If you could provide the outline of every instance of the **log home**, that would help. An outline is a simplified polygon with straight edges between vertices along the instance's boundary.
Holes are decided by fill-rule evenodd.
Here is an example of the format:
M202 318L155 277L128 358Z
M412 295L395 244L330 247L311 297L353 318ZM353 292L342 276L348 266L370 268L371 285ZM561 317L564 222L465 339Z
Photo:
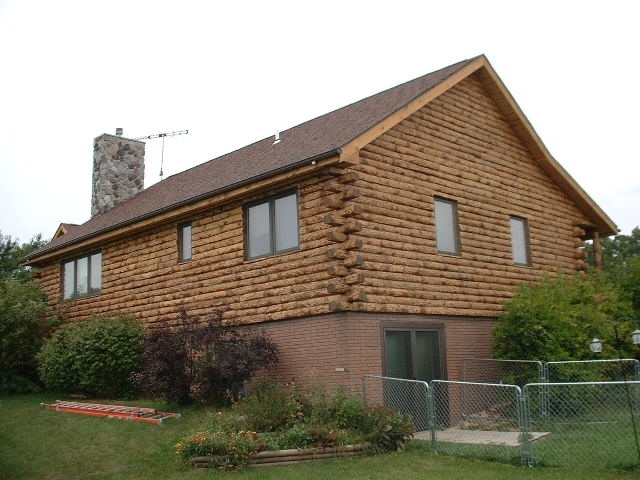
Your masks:
M461 358L490 356L491 326L518 283L535 281L544 273L573 272L585 269L583 242L617 233L617 227L549 153L484 55L423 76L332 112L161 181L147 189L142 189L144 143L117 135L102 135L95 140L92 218L82 225L65 225L51 242L27 258L52 305L64 309L74 321L94 315L125 311L149 323L176 315L176 308L183 303L190 313L204 315L215 307L226 307L225 318L263 326L279 345L282 361L273 374L285 381L321 381L359 391L363 373L402 377L460 379Z

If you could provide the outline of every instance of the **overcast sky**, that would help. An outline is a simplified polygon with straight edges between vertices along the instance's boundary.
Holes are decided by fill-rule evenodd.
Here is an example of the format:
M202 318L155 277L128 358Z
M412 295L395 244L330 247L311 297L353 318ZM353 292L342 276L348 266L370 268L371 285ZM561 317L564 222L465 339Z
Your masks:
M387 1L273 1L0 0L0 231L24 243L39 233L50 239L61 222L82 223L90 218L93 138L121 127L129 138L189 129L189 134L165 139L163 172L166 177L370 95L464 59L485 54L553 156L564 167L627 235L640 223L640 169L639 8L636 1L539 0L533 1ZM147 140L146 187L159 181L162 140Z

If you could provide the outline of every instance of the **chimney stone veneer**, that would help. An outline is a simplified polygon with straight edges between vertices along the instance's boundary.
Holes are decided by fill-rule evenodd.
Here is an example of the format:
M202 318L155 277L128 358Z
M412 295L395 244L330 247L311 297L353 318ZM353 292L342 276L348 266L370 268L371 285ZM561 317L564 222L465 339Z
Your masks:
M145 142L129 139L120 136L104 134L94 139L94 146L92 186L91 217L95 217L128 200L144 189L144 166Z

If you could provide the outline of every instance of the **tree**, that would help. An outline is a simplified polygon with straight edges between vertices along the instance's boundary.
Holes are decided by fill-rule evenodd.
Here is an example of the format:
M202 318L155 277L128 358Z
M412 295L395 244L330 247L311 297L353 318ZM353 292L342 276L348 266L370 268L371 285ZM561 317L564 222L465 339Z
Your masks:
M48 325L45 320L49 313L46 297L42 290L33 282L29 268L21 265L21 258L45 244L42 235L37 235L28 243L21 245L9 236L3 236L0 231L0 393L17 392L34 390L38 379L35 356L40 347Z
M27 243L21 245L9 235L3 236L0 230L0 279L12 278L22 281L27 281L31 280L30 268L22 265L22 259L29 254L46 244L48 242L42 238L42 234L36 235Z
M620 286L624 292L628 295L632 302L635 310L636 318L640 316L640 227L635 227L632 231L631 235L618 235L612 238L604 238L601 243L602 249L603 269L612 281ZM590 263L594 265L594 256L593 245L589 244L587 247Z
M36 368L35 356L41 346L43 335L42 320L48 311L48 307L43 292L32 282L22 282L15 279L0 279L0 392L7 393L11 392L32 391L38 378Z
M505 303L505 309L494 329L494 354L495 358L549 361L577 360L594 358L587 345L596 334L601 338L613 338L611 319L632 314L632 306L620 288L598 269L593 269L587 274L544 276L539 283L520 285L515 296ZM633 348L630 342L631 325L621 325L619 331L621 338L630 339L622 347L623 351L611 352L613 358L632 355Z

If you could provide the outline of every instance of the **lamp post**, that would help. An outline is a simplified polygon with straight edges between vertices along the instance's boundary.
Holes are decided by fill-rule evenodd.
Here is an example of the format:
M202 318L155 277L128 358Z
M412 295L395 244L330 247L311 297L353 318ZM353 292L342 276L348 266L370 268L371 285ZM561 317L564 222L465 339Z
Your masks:
M612 322L613 326L615 338L615 347L620 357L619 360L622 368L622 359L621 356L623 341L619 334L618 326L623 322L630 321L636 323L636 328L631 334L632 343L635 345L640 345L640 329L638 328L636 320L630 317L620 317ZM640 463L640 440L634 414L634 408L626 376L623 369L622 369L623 379L630 413L630 417L638 456L638 460ZM602 353L603 342L595 336L589 346L590 350L595 353ZM638 362L636 362L636 379L640 374L638 367Z
M616 349L620 350L622 340L619 336L618 330L618 326L621 322L630 321L636 321L630 317L618 317L613 324L615 336ZM595 353L601 353L603 346L603 341L596 337L594 337L589 346L590 350ZM631 335L632 342L635 346L640 344L640 329L636 328Z

